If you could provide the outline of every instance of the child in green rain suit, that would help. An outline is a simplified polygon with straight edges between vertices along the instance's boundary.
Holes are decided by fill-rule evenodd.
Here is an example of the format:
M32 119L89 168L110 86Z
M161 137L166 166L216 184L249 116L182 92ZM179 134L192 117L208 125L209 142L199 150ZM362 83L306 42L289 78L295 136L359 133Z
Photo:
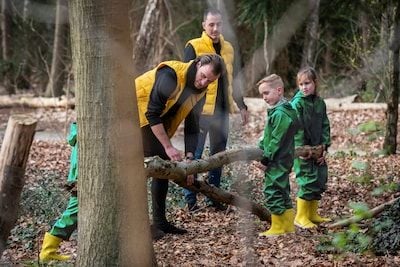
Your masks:
M299 122L295 111L283 96L284 92L284 87L282 79L277 74L272 74L258 82L258 89L264 100L269 106L267 120L265 126L263 137L260 141L259 146L263 151L263 158L261 162L265 167L264 192L266 200L266 206L271 213L271 225L270 229L258 235L267 237L286 234L294 232L294 212L290 195L289 175L293 166L294 154L294 136L299 127Z
M320 157L315 159L310 156L305 158L296 158L294 162L294 168L296 175L296 180L299 186L299 190L297 196L297 211L295 221L296 226L303 228L313 228L319 223L330 221L330 218L322 218L317 212L319 202L321 198L321 194L326 190L326 186L328 173L325 158L327 149L330 145L330 124L327 115L325 101L316 93L317 81L317 75L315 70L310 67L305 67L298 72L297 77L297 84L299 89L291 101L293 107L297 113L302 126L296 134L295 139L295 146L300 147L305 145L314 146L323 145L323 153Z
M41 261L46 261L55 260L66 261L70 259L70 256L58 254L57 250L60 244L64 240L68 240L75 229L77 229L78 200L76 190L71 192L71 195L67 208L53 226L50 231L45 234L41 250L39 257ZM71 123L70 130L67 140L72 147L70 159L70 168L67 182L69 186L73 187L77 181L78 169L77 170L78 160L77 133L77 127L76 123Z

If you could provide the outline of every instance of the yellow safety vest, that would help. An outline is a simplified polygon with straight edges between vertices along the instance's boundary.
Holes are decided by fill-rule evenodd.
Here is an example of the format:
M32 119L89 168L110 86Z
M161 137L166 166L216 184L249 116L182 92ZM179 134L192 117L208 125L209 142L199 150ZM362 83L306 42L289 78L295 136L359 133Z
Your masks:
M233 97L232 95L233 91L232 85L233 81L233 69L234 51L232 46L227 40L226 42L221 34L220 36L221 50L220 52L221 56L224 60L226 66L228 81L228 92L229 110L232 114L234 112ZM212 40L203 30L202 37L190 40L186 45L191 44L195 51L196 57L205 54L216 54L213 44ZM212 115L215 109L217 93L218 85L218 79L212 83L208 85L205 104L204 104L202 113L206 115Z
M156 73L157 70L164 66L169 66L174 70L177 76L177 87L166 102L166 106L161 116L167 113L170 108L177 102L186 85L186 80L187 72L193 61L186 63L178 61L166 61L161 63L155 68L143 74L135 79L135 83L140 126L143 127L149 124L145 114L147 110L150 97L155 81ZM189 113L197 102L205 95L206 91L205 89L202 93L190 95L181 106L180 106L175 115L168 120L163 122L165 130L170 138L173 136L179 125Z

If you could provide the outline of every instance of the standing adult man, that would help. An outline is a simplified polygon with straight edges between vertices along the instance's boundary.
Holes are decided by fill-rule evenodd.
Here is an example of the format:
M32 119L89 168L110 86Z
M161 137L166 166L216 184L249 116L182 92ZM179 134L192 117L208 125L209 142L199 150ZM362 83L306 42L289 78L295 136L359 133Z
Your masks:
M201 101L205 104L197 107L202 108L200 120L200 131L198 144L195 155L196 160L201 158L204 148L207 133L209 133L210 149L210 155L226 150L229 128L229 112L234 113L233 99L235 101L240 110L243 125L247 124L249 115L240 90L233 91L233 71L234 51L232 45L224 39L221 33L222 27L222 17L220 11L215 9L209 9L204 12L202 26L204 30L200 38L189 40L184 51L184 61L188 61L193 59L200 55L212 53L220 55L224 60L227 70L226 75L221 76L218 80L209 85L206 96ZM222 168L217 168L209 171L209 183L219 188ZM196 200L196 193L185 189L184 192L189 211L197 209ZM225 208L222 204L213 201L209 201L209 205L221 210Z
M185 119L185 151L186 159L190 160L194 158L194 154L197 144L199 130L198 121L199 116L193 108L205 94L209 84L219 78L224 71L224 64L221 56L208 54L201 56L187 63L178 61L168 61L160 63L155 69L147 72L135 79L140 123L143 141L144 153L145 157L159 155L162 159L180 161L184 158L182 152L173 146L170 139L174 134L180 123ZM178 234L183 234L188 231L179 228L167 221L165 212L168 187L168 180L153 177L151 185L153 225L152 229L153 239L160 239L165 233ZM194 175L189 175L187 181L189 185L193 183Z

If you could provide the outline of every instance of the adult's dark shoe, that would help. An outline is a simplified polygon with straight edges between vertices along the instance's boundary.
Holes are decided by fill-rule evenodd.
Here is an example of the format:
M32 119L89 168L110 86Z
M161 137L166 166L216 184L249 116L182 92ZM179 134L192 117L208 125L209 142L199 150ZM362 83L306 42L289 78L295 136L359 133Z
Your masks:
M170 223L165 224L161 225L159 227L160 231L161 229L164 233L177 234L186 234L187 232L187 230L180 228L177 227Z
M165 232L164 232L160 229L154 225L151 225L151 233L153 241L155 241L159 240L165 236L166 235Z

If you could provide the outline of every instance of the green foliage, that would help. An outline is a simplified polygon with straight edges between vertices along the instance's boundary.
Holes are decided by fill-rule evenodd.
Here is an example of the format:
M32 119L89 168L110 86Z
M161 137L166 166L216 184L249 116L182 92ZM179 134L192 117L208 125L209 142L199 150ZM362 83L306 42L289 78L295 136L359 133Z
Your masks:
M359 253L361 254L367 252L370 248L372 238L368 235L362 232L357 226L353 224L346 231L342 232L336 233L326 236L320 240L320 242L317 246L317 251L324 253L332 253L336 254L348 252Z
M345 151L341 150L337 150L339 151L335 151L332 155L333 157L338 158L355 157L358 155L356 151L352 150Z
M363 230L356 224L352 224L344 231L330 234L327 236L323 237L317 247L317 250L322 253L346 253L344 252L363 253L369 251L372 241L372 237ZM350 203L350 206L353 210L355 216L365 218L369 218L372 216L368 211L368 206L364 203Z
M384 130L384 128L382 124L382 122L372 121L367 121L367 122L359 124L357 127L357 128L360 132L367 133L372 133L382 131Z
M353 160L351 166L352 168L362 171L367 171L370 167L369 163L365 161L363 161Z
M374 188L371 194L374 196L378 196L381 195L386 192L395 192L400 190L400 184L399 184L395 182L391 182L382 185L376 188Z
M371 213L370 213L368 205L362 202L351 202L349 205L352 210L353 210L353 214L358 217L365 218L369 218L371 217Z
M393 255L397 255L400 248L400 223L399 225L400 217L400 201L398 200L391 206L383 211L380 217L373 222L372 229L373 240L372 245L372 250L378 255L386 255L388 254Z
M323 237L317 247L317 250L322 253L342 253L346 252L363 253L371 251L378 255L397 255L400 248L400 224L398 223L400 220L400 201L398 200L391 206L385 209L379 217L372 221L372 226L368 229L364 230L355 224L351 224L348 228L341 232L333 233ZM363 218L371 218L371 215L368 211L368 206L364 203L351 203L349 207L353 208L355 216Z
M40 230L45 225L49 228L55 221L66 207L69 194L61 187L53 181L60 178L60 174L55 171L33 170L35 177L43 177L34 184L26 186L25 187L21 194L20 213L21 217L27 218L24 222L19 223L12 229L11 234L13 237L12 243L24 242L22 246L28 250L34 250L37 246L35 239L43 234Z
M55 179L60 179L59 173L55 171L45 173L37 169L37 175L41 175L44 179L40 179L34 186L26 188L22 193L21 200L22 214L29 217L34 217L39 219L38 222L48 222L57 219L61 212L66 208L69 195L67 191L54 182Z
M370 185L374 177L371 172L371 170L370 165L368 161L363 161L353 160L351 166L354 169L359 171L359 174L356 174L348 176L348 179L351 181L362 184L363 185Z
M267 16L268 12L269 1L263 0L265 1L255 0L248 0L244 1L240 1L238 4L238 21L243 24L253 26L251 27L255 27L259 24L262 24L265 19L267 19L268 15Z

